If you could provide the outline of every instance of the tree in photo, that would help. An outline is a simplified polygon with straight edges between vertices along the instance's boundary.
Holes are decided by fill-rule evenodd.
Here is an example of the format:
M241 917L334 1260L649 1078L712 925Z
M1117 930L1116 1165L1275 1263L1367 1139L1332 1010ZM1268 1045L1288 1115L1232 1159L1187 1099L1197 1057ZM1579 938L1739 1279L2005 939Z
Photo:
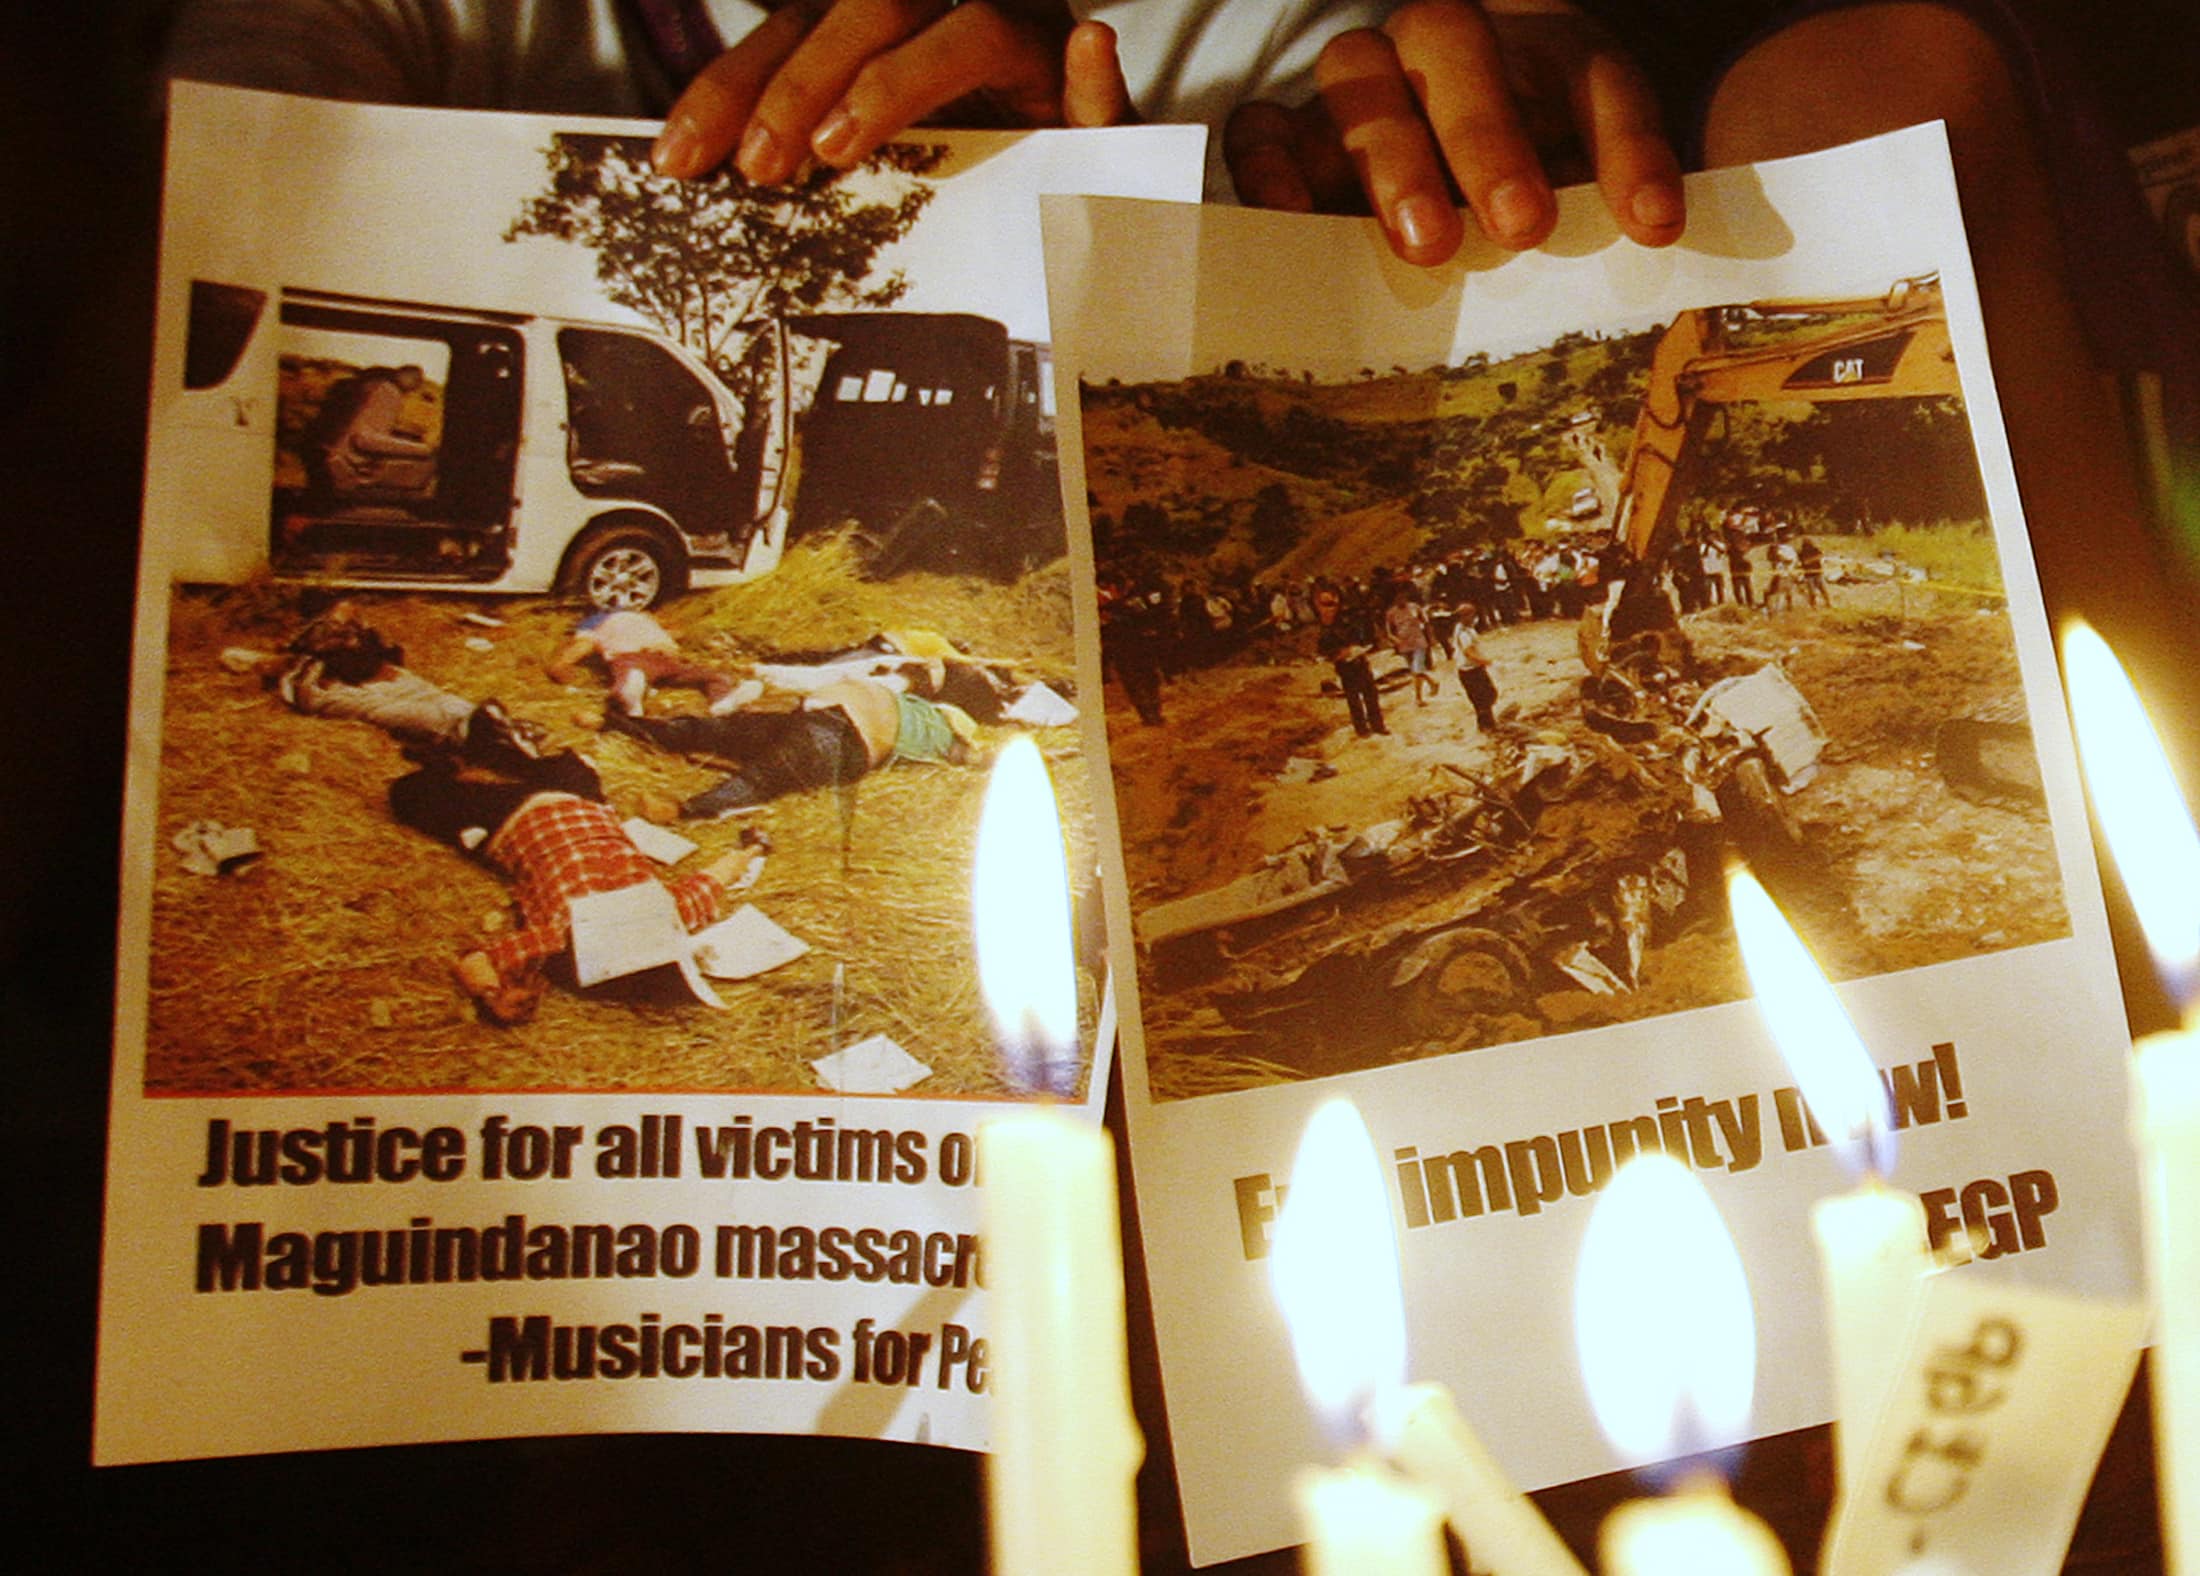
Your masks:
M754 329L763 321L787 314L833 309L890 307L910 288L899 270L872 277L880 252L908 234L936 191L925 179L946 161L944 145L889 144L853 172L816 167L785 187L755 187L730 169L693 181L665 177L652 167L646 138L561 132L543 149L549 173L547 188L525 202L503 239L545 236L588 248L608 299L637 313L693 352L737 393L746 393Z

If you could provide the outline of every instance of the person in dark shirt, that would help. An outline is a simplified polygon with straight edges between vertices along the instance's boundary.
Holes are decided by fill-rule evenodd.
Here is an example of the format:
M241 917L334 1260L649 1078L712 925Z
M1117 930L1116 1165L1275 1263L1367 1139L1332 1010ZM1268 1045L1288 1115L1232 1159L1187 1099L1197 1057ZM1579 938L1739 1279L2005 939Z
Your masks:
M1317 652L1330 662L1345 699L1356 735L1388 734L1373 676L1370 658L1376 640L1366 612L1357 606L1348 606L1338 590L1326 586L1317 591L1314 602L1317 624Z

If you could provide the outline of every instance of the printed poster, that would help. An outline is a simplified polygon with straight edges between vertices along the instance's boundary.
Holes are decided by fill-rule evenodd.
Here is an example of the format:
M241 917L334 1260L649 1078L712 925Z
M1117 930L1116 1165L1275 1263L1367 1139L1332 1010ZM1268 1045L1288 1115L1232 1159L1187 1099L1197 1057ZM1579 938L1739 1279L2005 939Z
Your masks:
M598 1430L815 1432L985 1446L985 1338L973 1134L1016 1091L973 971L968 872L988 760L1010 737L1032 736L1050 764L1086 906L1098 864L1081 752L1035 197L1065 188L1178 200L1197 195L1197 131L923 136L844 176L814 171L783 192L655 177L646 124L359 107L180 85L171 123L132 721L96 1454L104 1462ZM1083 1058L1063 1096L1098 1114L1108 1037L1097 940L1079 961Z
M1759 1434L1822 1423L1831 1409L1809 1204L1851 1185L1749 1003L1721 878L1728 858L1747 859L1829 972L1882 1073L1899 1131L1891 1181L1922 1196L1932 1237L1980 1276L2114 1296L2134 1286L2133 1170L2123 1131L2126 1037L2053 661L2001 429L1941 129L1931 126L1814 157L1691 178L1689 234L1665 251L1621 240L1591 188L1568 192L1552 241L1527 256L1474 246L1436 271L1396 263L1372 223L1090 199L1046 204L1066 496L1088 503L1075 561L1097 618L1080 631L1089 751L1105 765L1100 844L1118 859L1109 915L1122 995L1127 1112L1172 1433L1195 1559L1211 1562L1294 1541L1293 1472L1338 1455L1302 1395L1264 1259L1300 1131L1318 1102L1344 1094L1360 1107L1388 1172L1409 1320L1409 1379L1443 1381L1515 1481L1530 1489L1618 1468L1580 1384L1571 1319L1574 1266L1595 1192L1629 1153L1660 1148L1696 1170L1737 1241L1753 1289Z

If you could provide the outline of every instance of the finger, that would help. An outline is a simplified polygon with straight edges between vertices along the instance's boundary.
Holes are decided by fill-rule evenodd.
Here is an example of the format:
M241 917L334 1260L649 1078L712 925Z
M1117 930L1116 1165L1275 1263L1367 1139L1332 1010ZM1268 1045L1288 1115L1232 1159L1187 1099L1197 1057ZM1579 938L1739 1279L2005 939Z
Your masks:
M1590 154L1600 192L1623 232L1638 243L1654 246L1670 244L1683 233L1685 212L1679 161L1666 135L1655 94L1639 70L1625 58L1605 49L1589 55L1575 75L1571 94L1576 126Z
M776 10L696 76L677 99L651 154L658 171L676 178L692 178L718 166L732 153L770 77L798 47L813 19L809 9L799 5Z
M867 64L916 36L949 10L949 0L836 0L769 79L744 130L734 159L743 176L758 184L779 184L793 177L808 156L811 139Z
M1063 116L1062 58L1055 43L1034 26L1010 18L988 4L962 4L897 47L880 54L863 65L812 134L809 149L822 161L843 168L857 164L886 140L948 104L980 90L1013 120L1031 124L1059 124Z
M1370 211L1355 167L1324 104L1318 99L1293 109L1259 100L1241 106L1224 125L1224 158L1241 203L1286 211L1363 214Z
M1119 57L1115 31L1105 23L1085 22L1073 28L1064 45L1063 119L1066 126L1088 128L1130 124L1136 117Z
M1291 110L1273 102L1253 101L1238 106L1226 120L1223 134L1225 163L1240 203L1248 206L1292 212L1313 212L1316 206L1313 191L1300 166L1297 151L1298 139Z
M1399 9L1385 25L1403 69L1412 82L1441 155L1485 233L1498 244L1518 251L1533 247L1547 236L1556 218L1555 199L1532 142L1523 128L1496 34L1477 6L1425 0Z
M1383 222L1394 251L1407 262L1433 265L1455 252L1464 230L1450 196L1437 150L1391 41L1381 33L1363 28L1335 36L1317 59L1316 81L1325 107L1375 215Z
M1361 186L1358 169L1344 147L1336 125L1324 103L1318 97L1291 112L1299 171L1312 189L1316 212L1361 215L1370 213L1367 197ZM1447 187L1443 195L1447 206L1452 205L1453 195Z

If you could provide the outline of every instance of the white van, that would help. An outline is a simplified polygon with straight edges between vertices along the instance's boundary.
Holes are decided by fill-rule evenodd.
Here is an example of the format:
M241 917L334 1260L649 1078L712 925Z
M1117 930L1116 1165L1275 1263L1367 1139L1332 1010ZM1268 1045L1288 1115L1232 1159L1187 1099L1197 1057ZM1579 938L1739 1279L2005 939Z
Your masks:
M147 526L170 539L177 580L233 584L261 571L348 586L571 594L601 608L646 608L688 588L740 581L775 567L786 538L787 401L776 398L751 422L731 392L687 350L647 328L284 289L272 312L265 291L195 280L180 391L160 391L153 430Z

